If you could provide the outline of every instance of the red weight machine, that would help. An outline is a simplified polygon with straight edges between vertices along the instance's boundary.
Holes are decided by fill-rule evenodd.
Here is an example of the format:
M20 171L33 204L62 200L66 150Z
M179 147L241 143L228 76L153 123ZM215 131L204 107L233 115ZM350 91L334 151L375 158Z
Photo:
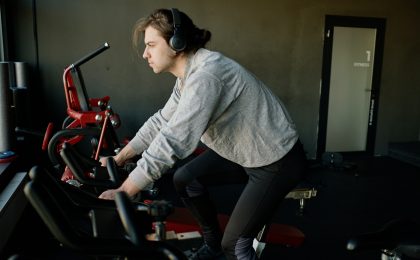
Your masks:
M110 47L106 42L104 45L72 64L65 68L63 75L63 83L67 107L67 117L63 122L61 130L57 132L50 138L52 134L52 125L50 124L44 139L43 148L48 150L48 156L54 168L63 172L62 181L66 181L74 179L74 175L63 162L59 154L65 142L73 146L85 140L90 142L88 150L92 149L88 156L98 161L100 155L114 155L116 150L120 148L120 144L115 131L120 125L120 120L118 115L114 113L109 103L111 98L108 95L101 98L89 98L86 89L80 67L82 65L106 50ZM45 146L48 142L48 147Z

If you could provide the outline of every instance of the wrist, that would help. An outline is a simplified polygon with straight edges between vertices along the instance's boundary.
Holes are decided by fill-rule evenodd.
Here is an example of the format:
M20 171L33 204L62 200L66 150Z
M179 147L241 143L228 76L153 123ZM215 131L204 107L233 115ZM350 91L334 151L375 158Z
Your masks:
M119 155L115 155L114 157L113 155L113 158L117 166L122 166L124 162L120 156Z
M140 190L128 177L124 182L118 189L120 191L122 191L126 193L129 197L136 195Z

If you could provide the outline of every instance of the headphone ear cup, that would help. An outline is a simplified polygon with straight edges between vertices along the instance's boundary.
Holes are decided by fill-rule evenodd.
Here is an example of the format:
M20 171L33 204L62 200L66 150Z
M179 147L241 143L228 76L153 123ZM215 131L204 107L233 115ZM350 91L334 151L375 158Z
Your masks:
M186 43L184 39L176 34L172 36L169 41L169 44L173 50L177 51L181 51L185 49L186 45Z

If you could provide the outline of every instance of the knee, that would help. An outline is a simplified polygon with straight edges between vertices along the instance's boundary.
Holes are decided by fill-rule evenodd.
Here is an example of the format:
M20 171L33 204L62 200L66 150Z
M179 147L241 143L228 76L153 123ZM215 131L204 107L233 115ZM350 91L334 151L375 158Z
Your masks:
M175 189L178 193L182 193L185 192L186 188L190 181L188 179L188 173L185 167L179 167L175 172L173 176L173 181Z
M187 173L185 169L180 169L175 172L173 179L174 184L176 192L182 197L195 197L203 195L207 193L207 188L204 186L196 179L191 175Z
M224 235L221 242L221 247L223 251L226 256L235 256L235 249L236 239L229 238L225 235Z

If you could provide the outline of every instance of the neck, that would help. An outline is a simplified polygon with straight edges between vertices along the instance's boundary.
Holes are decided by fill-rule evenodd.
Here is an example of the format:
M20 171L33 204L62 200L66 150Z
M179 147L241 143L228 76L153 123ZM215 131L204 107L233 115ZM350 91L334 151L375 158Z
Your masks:
M187 65L188 60L188 56L186 53L182 52L183 53L180 53L176 56L175 61L172 68L171 68L169 72L173 74L175 77L180 78L184 78L185 74L185 69Z

